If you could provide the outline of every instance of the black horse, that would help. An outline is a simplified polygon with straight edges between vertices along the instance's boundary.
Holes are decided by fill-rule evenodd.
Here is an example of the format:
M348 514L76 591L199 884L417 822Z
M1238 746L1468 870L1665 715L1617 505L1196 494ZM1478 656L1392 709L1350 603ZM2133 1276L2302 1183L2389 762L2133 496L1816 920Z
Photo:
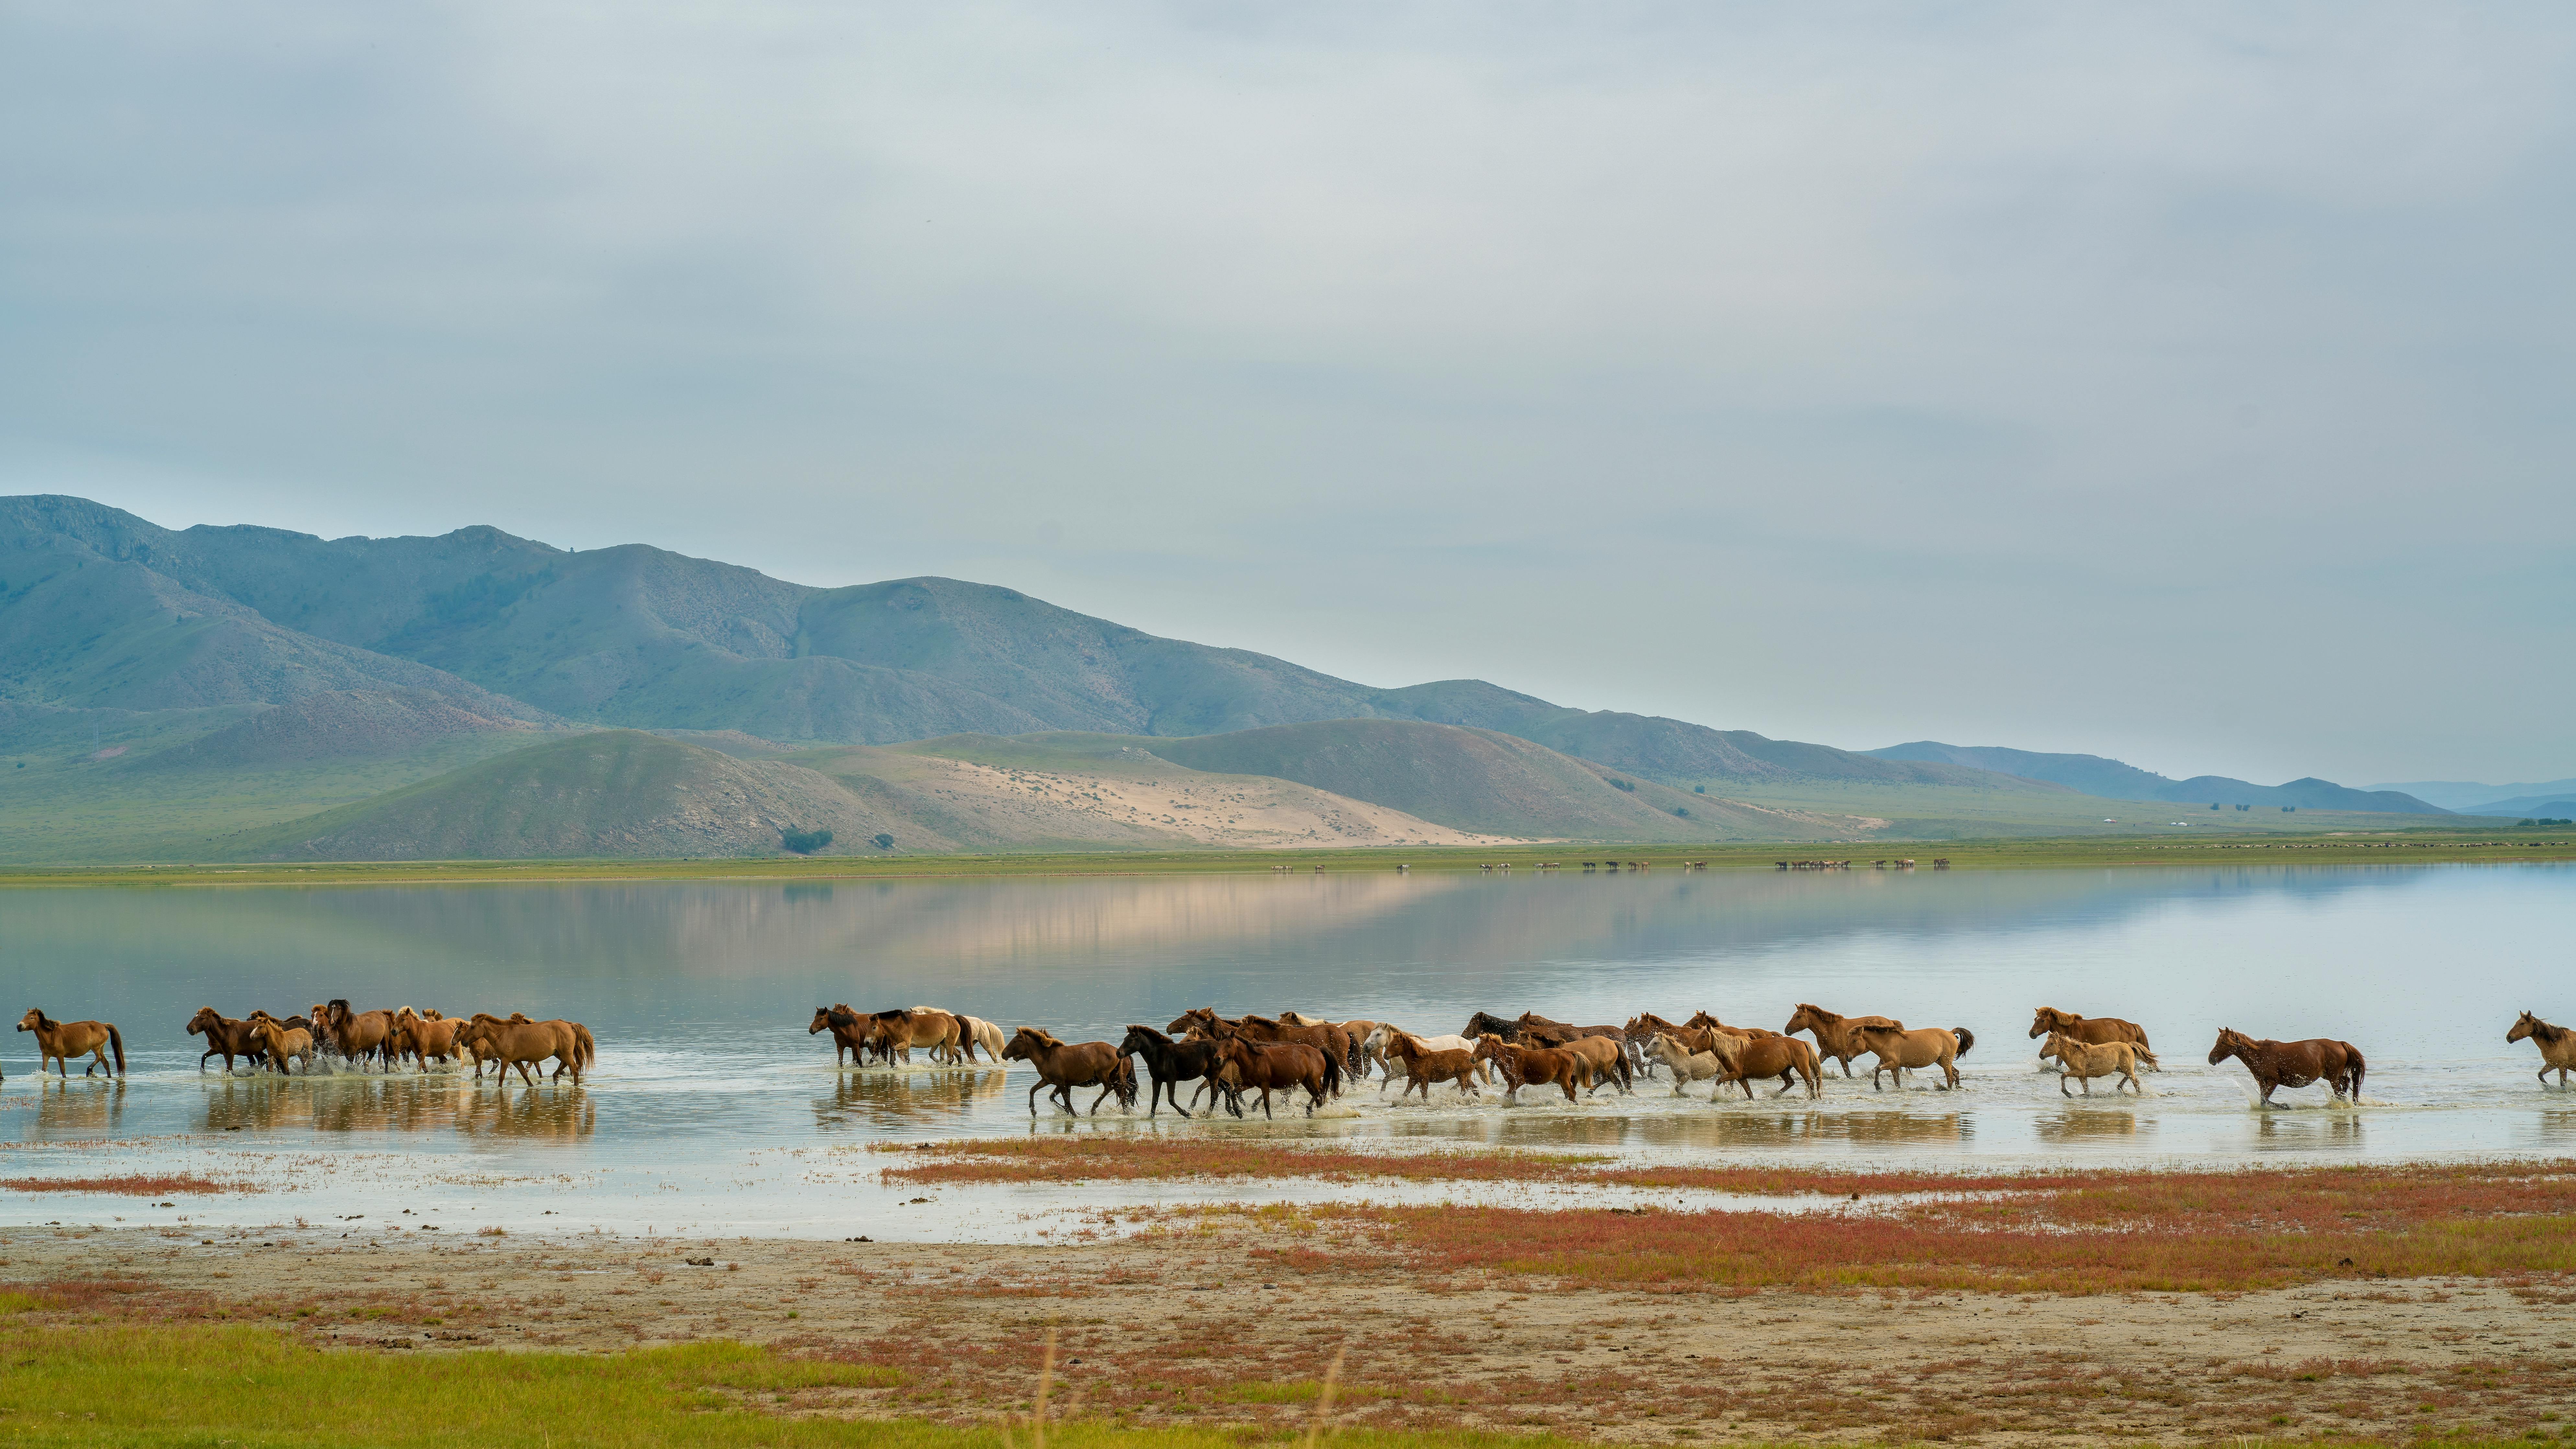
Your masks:
M1152 1081L1152 1093L1149 1097L1149 1117L1154 1116L1163 1096L1168 1093L1176 1111L1186 1118L1192 1114L1178 1102L1176 1086L1182 1082L1200 1080L1221 1097L1229 1096L1219 1079L1218 1041L1213 1039L1176 1040L1148 1026L1129 1024L1118 1050L1121 1056L1142 1057Z
M1460 1034L1471 1041L1490 1036L1507 1043L1518 1043L1523 1035L1520 1021L1477 1010Z

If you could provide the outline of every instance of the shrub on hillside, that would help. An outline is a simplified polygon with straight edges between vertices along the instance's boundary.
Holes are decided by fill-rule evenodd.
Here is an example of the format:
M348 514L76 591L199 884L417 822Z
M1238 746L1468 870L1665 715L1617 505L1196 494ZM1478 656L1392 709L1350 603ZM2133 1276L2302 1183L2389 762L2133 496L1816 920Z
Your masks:
M782 831L782 846L791 853L810 854L830 845L834 837L830 829L814 831Z

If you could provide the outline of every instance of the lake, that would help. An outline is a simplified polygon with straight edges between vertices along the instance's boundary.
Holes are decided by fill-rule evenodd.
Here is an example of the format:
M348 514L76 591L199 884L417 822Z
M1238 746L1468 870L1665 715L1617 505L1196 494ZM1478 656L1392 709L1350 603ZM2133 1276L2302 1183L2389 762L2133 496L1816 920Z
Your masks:
M1474 875L1367 873L762 884L629 882L539 886L28 888L0 891L0 970L21 1009L119 1023L132 1067L127 1082L36 1083L31 1036L0 1040L0 1178L193 1171L268 1189L158 1210L132 1198L0 1190L0 1226L59 1221L325 1222L402 1210L476 1225L1008 1237L1048 1210L1082 1206L1063 1189L953 1194L918 1204L877 1183L869 1143L992 1133L1210 1131L1438 1144L1579 1147L1661 1160L1826 1162L1885 1168L2561 1156L2576 1150L2576 1096L2540 1088L2534 1049L2502 1040L2519 1009L2575 1020L2576 865ZM1088 1040L1199 1007L1386 1019L1423 1031L1456 1031L1474 1009L1592 1022L1708 1009L1731 1022L1779 1027L1798 1001L1974 1030L1963 1091L1877 1091L1828 1070L1824 1101L1676 1099L1661 1079L1626 1098L1383 1106L1370 1083L1318 1118L1200 1124L1027 1113L1027 1070L838 1070L807 1024L815 1006L932 1004ZM327 999L581 1019L602 1047L587 1086L482 1087L453 1075L202 1076L184 1024L198 1006L285 1013ZM2038 1004L2141 1021L2165 1061L2147 1098L2064 1099L2024 1034ZM2343 1037L2369 1055L2365 1106L2329 1108L2322 1087L2281 1094L2291 1111L2256 1112L2243 1068L2203 1064L2220 1025L2267 1037ZM1183 1185L1119 1200L1244 1199L1245 1188Z

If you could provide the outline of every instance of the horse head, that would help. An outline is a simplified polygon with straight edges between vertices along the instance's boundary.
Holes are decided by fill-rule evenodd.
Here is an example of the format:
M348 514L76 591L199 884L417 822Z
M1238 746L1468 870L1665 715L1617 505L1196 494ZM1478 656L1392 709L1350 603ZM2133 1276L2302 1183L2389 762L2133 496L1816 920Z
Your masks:
M1058 1047L1062 1044L1050 1034L1039 1028L1020 1027L1001 1055L1006 1059L1033 1060L1038 1052Z
M44 1015L40 1009L30 1008L22 1017L16 1029L20 1031L50 1030L55 1024Z
M193 1035L203 1035L218 1029L223 1025L223 1019L211 1006L202 1007L190 1020L186 1029L187 1033Z
M1164 1030L1168 1033L1185 1033L1197 1028L1208 1028L1212 1034L1213 1025L1221 1020L1210 1006L1187 1010L1171 1021Z
M1476 1011L1460 1035L1472 1040L1479 1040L1491 1037L1508 1041L1517 1036L1520 1029L1517 1023L1496 1017L1489 1013Z
M1129 1056L1143 1053L1160 1048L1168 1048L1171 1044L1167 1036L1143 1025L1129 1024L1118 1048L1120 1056Z
M2041 1007L2036 1009L2028 1037L2036 1039L2053 1032L2069 1031L2082 1020L2080 1015L2049 1007Z
M2216 1065L2233 1055L2240 1055L2250 1051L2253 1044L2250 1039L2232 1029L2222 1027L2207 1059L2209 1064Z

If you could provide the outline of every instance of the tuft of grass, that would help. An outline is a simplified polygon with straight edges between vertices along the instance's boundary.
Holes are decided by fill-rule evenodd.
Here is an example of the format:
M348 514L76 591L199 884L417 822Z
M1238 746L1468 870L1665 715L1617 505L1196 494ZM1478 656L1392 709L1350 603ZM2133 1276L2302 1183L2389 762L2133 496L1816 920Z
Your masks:
M227 1183L196 1174L127 1174L110 1176L75 1178L23 1177L0 1179L0 1188L24 1192L64 1192L142 1196L185 1194L251 1193L265 1190L255 1183Z

